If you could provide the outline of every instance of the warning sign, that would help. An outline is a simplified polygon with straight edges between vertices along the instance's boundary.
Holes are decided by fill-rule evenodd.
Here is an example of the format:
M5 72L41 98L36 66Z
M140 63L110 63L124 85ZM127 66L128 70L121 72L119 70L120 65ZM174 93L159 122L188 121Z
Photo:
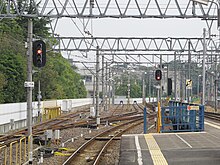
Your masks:
M188 89L192 89L192 80L191 79L187 79L186 82L186 88Z
M187 106L187 110L199 110L199 106Z

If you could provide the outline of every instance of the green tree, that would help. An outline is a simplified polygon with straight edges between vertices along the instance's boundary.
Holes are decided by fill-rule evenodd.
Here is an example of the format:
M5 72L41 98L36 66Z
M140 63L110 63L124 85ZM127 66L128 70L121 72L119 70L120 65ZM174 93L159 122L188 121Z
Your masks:
M140 79L138 79L138 76L134 74L131 74L130 79L130 85L131 83L130 90L130 97L135 98L142 97L142 87L141 89L142 84L140 83ZM118 95L123 96L127 96L128 94L127 89L128 91L127 83L128 85L128 76L126 75L121 75L120 77L116 77L115 79L116 83L116 87L115 94Z
M3 85L3 91L4 101L7 102L16 102L25 101L25 87L24 89L25 74L26 68L24 64L25 63L24 59L21 54L16 54L10 50L0 51L1 58L0 59L0 69L2 74L4 74L5 82Z
M50 36L49 30L51 29L47 26L51 21L50 22L49 18L41 17L43 18L34 18L33 21L33 34L38 37L43 38L49 38ZM18 10L20 11L24 11L28 13L29 14L37 14L36 7L39 7L40 1L36 4L35 4L34 0L30 0L30 3L27 5L26 3L28 2L21 0L19 0L17 1L18 5ZM18 18L16 18L16 20L19 26L23 29L24 29L23 33L23 37L24 35L26 39L27 38L28 30L28 18L20 17Z
M3 90L4 86L7 82L6 81L3 73L1 71L0 74L0 103L3 103L4 101L4 94Z
M1 90L2 92L0 102L15 102L24 101L25 99L25 90L23 85L26 78L26 73L25 56L24 56L26 52L22 43L23 38L22 34L22 30L16 22L15 20L2 20L0 23L0 58L0 71L2 83L1 84Z
M35 83L38 83L39 78L41 82L41 87L42 95L43 99L58 99L77 98L81 98L86 97L86 90L84 85L79 74L76 73L71 67L68 61L69 60L64 59L60 54L51 52L52 53L48 53L47 58L47 62L45 67L41 69L39 73L34 76ZM37 88L35 88L35 95L37 95Z
M27 61L26 52L27 51L24 47L24 43L27 37L27 29L28 19L20 17L22 18L8 19L4 19L0 21L0 88L0 103L19 102L26 101L26 96L25 89L23 85L26 80ZM75 98L86 97L86 92L85 87L80 79L80 75L75 72L71 67L70 63L59 54L51 52L47 54L47 63L45 67L39 70L39 72L34 74L33 78L35 82L34 95L37 96L37 85L39 78L41 82L42 95L44 99L54 99ZM37 18L33 20L34 32L35 36L51 40L48 26L49 20L44 18ZM25 5L25 1L18 0L19 10L25 11L29 13L36 13L34 6L33 0L31 0L29 5ZM38 70L38 67L33 69Z

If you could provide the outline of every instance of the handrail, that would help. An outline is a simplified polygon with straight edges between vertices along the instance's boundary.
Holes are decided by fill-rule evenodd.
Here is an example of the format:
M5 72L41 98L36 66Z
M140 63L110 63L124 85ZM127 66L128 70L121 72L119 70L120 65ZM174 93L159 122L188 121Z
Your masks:
M0 147L0 151L3 149L5 149L4 152L5 150L4 155L5 155L4 160L4 164L6 165L7 163L7 146L5 145Z
M22 142L24 139L24 152L23 159L25 163L26 161L26 137L25 136L21 138L20 141L20 157L19 164L22 164Z
M18 148L18 142L16 141L14 141L10 143L10 165L12 165L12 151L13 147L12 149L14 143L15 145L16 143L16 147L15 160L15 164L17 164Z

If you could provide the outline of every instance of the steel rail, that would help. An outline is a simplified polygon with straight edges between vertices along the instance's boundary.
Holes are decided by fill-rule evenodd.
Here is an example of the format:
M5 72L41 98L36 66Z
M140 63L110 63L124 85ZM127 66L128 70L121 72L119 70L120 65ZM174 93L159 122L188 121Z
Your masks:
M89 140L83 144L73 153L71 155L62 165L66 165L70 164L77 155L81 152L88 146L93 142L94 142L96 138L105 134L110 131L112 131L121 127L130 123L132 123L139 120L142 120L142 116L141 118L138 118L134 120L130 120L129 122L126 122L120 125L113 127L98 134L93 137Z
M207 118L218 121L220 122L220 114L211 112L204 112L205 119L206 118Z
M73 113L62 116L58 118L47 121L34 126L33 129L33 135L38 135L44 133L45 130L48 129L58 129L63 130L61 129L66 129L74 127L81 127L93 124L95 124L95 123L94 119L89 119L84 120L82 119L81 121L68 123L64 124L63 122L67 121L72 118L73 116L77 117L80 112L75 112L77 113ZM130 112L128 113L119 114L112 116L112 115L102 118L101 119L101 124L105 124L106 121L113 122L122 121L131 120L137 117L137 115L140 115L141 113L134 112ZM11 134L0 137L0 142L2 142L6 145L8 145L13 141L19 140L20 138L21 137L26 135L27 134L27 130L25 129L23 129L16 132L11 133Z
M123 130L114 135L111 139L108 140L99 153L96 158L93 164L94 165L98 165L99 162L102 155L109 145L113 140L114 138L120 136L125 132L142 123L144 122L142 121L135 123L130 126L127 128L126 128Z

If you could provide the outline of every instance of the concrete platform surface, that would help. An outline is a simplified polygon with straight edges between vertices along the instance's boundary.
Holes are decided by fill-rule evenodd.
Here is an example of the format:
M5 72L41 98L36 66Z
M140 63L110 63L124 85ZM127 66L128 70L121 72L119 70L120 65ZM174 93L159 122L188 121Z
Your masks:
M122 137L121 143L120 158L119 165L174 165L220 165L220 126L215 123L205 122L205 132L196 132L174 133L148 134L124 135Z

